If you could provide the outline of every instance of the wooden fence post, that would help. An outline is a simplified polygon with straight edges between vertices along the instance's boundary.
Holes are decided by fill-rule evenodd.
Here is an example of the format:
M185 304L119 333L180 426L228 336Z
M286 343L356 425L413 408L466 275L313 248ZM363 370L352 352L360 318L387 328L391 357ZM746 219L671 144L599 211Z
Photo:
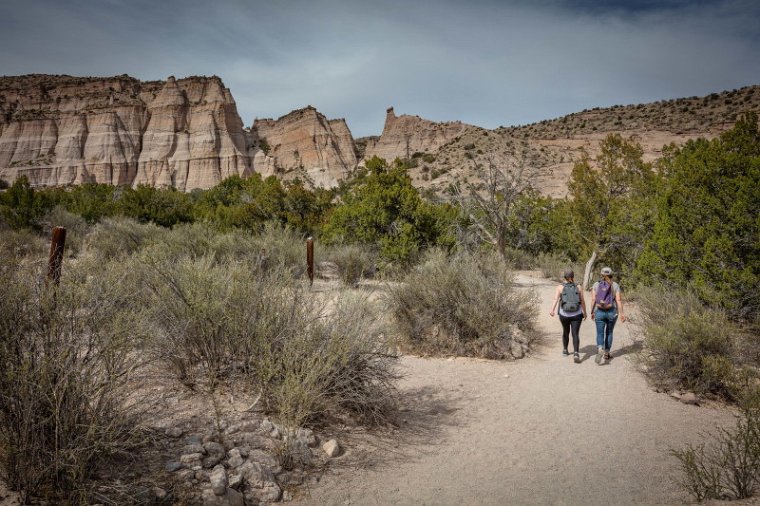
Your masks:
M58 226L53 228L52 233L52 237L49 257L47 279L48 282L52 281L56 285L58 285L60 280L62 264L66 235L66 228Z
M314 246L312 237L308 237L306 242L307 246L307 272L310 282L310 286L314 285L313 284L314 272Z

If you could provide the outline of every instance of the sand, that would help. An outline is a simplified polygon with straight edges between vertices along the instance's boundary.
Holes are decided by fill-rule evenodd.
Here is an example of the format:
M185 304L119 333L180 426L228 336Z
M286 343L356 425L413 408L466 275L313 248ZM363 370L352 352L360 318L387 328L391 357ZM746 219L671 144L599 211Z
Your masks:
M588 318L581 327L581 364L561 355L561 327L557 318L548 315L556 284L535 274L522 272L517 279L523 290L536 290L541 299L538 325L547 335L547 342L529 357L512 363L464 358L421 358L407 355L401 359L403 408L401 428L393 434L339 434L346 451L315 484L298 494L296 505L394 505L615 504L679 504L691 500L673 481L679 476L678 461L669 454L669 449L701 441L704 430L733 425L733 411L719 404L685 405L665 393L656 393L631 361L636 345L635 313L632 321L617 324L611 363L597 366L594 323Z

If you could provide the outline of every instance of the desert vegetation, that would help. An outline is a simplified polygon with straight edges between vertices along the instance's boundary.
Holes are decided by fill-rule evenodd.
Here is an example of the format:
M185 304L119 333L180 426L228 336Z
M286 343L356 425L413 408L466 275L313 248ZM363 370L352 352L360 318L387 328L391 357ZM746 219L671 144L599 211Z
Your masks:
M680 480L680 485L699 501L711 499L728 500L744 499L753 496L760 487L760 414L756 398L741 406L741 414L733 429L720 428L708 435L707 442L697 445L690 445L683 449L671 450L680 463L682 474Z
M479 356L498 359L509 358L522 358L539 337L534 327L535 313L535 300L529 295L514 288L512 275L503 259L494 253L479 256L465 253L451 257L439 250L431 250L419 265L406 276L405 282L390 289L391 306L398 328L398 334L404 344L414 351L434 355L449 354Z
M138 501L139 492L150 485L123 479L131 459L147 454L164 435L154 428L157 398L151 394L151 384L160 377L212 408L213 429L223 441L224 416L220 406L222 395L255 395L262 411L269 414L287 432L276 455L291 468L307 462L294 456L303 451L295 434L331 415L370 425L389 423L395 410L395 354L388 344L375 307L359 294L342 293L328 301L307 294L299 234L268 224L257 236L238 230L220 231L202 223L178 225L170 229L121 217L106 219L88 229L75 255L68 254L60 286L44 279L46 245L29 232L4 231L2 243L2 285L9 291L0 304L0 358L5 366L0 376L0 467L3 479L27 501L42 499L77 503ZM59 218L68 212L55 208ZM171 490L172 483L158 483Z
M389 424L394 418L397 349L428 355L468 355L499 359L522 358L537 342L534 299L514 287L512 269L539 269L552 277L568 266L610 264L627 294L634 294L640 308L641 368L659 388L686 390L741 405L745 416L734 431L718 433L712 444L673 451L685 470L684 486L697 498L749 495L757 486L756 409L760 359L757 285L759 280L760 134L757 115L748 114L718 138L665 147L661 159L646 163L636 141L616 134L605 137L598 155L575 161L566 199L539 195L533 175L520 169L533 154L518 144L510 166L479 166L489 183L451 185L446 199L414 188L405 162L374 159L334 190L312 189L300 181L231 177L212 189L187 193L144 186L128 188L89 184L69 188L33 189L22 176L0 194L0 282L8 294L0 300L0 387L0 470L11 487L50 501L96 502L122 501L139 482L107 486L108 469L117 469L159 436L146 418L151 409L150 381L158 378L211 406L212 428L221 442L228 436L222 399L230 395L249 395L254 405L287 432L276 455L289 468L306 464L298 431L337 419L365 425ZM302 244L306 236L315 236L319 261L333 264L345 287L328 297L315 295L306 283ZM60 286L43 280L49 227L63 224L69 231ZM388 281L387 300L392 318L387 323L357 287L370 276Z

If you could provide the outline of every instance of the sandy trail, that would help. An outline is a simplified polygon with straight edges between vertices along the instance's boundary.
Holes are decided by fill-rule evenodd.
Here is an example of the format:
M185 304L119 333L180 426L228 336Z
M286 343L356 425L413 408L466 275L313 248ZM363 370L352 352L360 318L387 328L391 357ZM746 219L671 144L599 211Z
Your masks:
M548 335L547 344L530 357L513 363L470 359L428 359L406 356L400 362L406 376L401 384L404 406L402 429L394 436L399 440L377 442L375 453L365 454L366 445L348 441L346 455L335 460L332 469L300 499L299 504L358 505L647 504L678 504L690 499L672 482L677 473L677 462L667 450L700 440L700 431L733 422L731 412L719 406L692 407L651 389L630 361L634 347L631 323L616 325L612 361L604 366L595 364L595 329L590 318L581 326L581 365L561 355L561 329L558 319L548 317L555 283L526 273L516 280L525 289L536 289L541 299L539 326Z

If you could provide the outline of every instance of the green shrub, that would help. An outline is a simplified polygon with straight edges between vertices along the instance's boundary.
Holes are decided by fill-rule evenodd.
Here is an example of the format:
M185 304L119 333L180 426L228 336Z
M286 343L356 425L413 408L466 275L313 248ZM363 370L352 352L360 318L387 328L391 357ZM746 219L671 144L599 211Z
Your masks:
M192 222L192 206L189 195L172 188L157 188L141 184L134 188L125 188L122 192L118 207L121 214L134 219L142 223L151 222L164 227L170 227L180 223Z
M26 229L39 229L39 221L52 206L51 202L41 193L33 189L26 176L19 176L7 190L0 192L0 219L9 227L15 230Z
M699 139L687 142L683 147L667 149L659 164L666 177L658 199L652 234L636 264L638 274L643 281L662 280L683 286L691 285L702 301L725 308L733 319L741 321L754 321L759 327L760 295L757 289L760 279L760 228L756 210L760 207L760 132L757 113L750 113L737 122L734 128L711 140Z
M461 355L475 355L490 358L521 358L538 337L535 327L535 295L514 290L512 273L497 253L480 256L465 254L449 257L439 251L434 251L406 277L405 282L390 290L390 300L400 335L407 346L416 351L433 354L450 353Z
M641 313L644 344L641 357L649 375L656 383L669 388L682 388L701 393L714 393L735 400L748 380L746 376L753 370L745 365L756 365L757 357L748 356L743 352L757 348L757 337L746 335L739 326L729 320L724 311L705 306L693 292L684 290L669 290L662 286L656 288L640 289L637 293Z
M398 160L390 168L383 159L375 157L367 162L368 174L362 178L343 195L343 203L335 208L323 229L322 238L327 245L354 243L377 247L380 263L404 267L414 263L424 249L434 246L451 246L454 238L449 233L455 214L451 206L432 204L423 200L407 174L406 167Z

